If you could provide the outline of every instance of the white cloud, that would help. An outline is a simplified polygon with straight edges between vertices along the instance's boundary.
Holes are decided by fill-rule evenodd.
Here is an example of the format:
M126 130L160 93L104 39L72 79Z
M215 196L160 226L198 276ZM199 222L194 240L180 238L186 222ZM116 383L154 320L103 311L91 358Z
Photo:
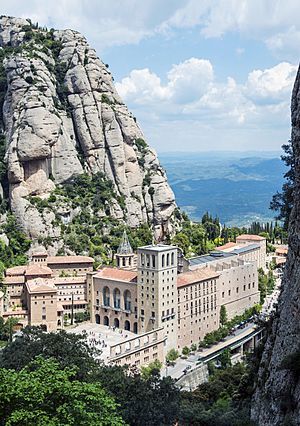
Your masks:
M213 67L209 60L195 58L193 57L179 64L174 64L167 74L168 83L164 86L161 82L161 79L147 68L139 70L134 70L130 72L129 76L116 83L116 87L120 95L127 100L130 100L137 104L152 104L161 101L166 101L180 104L184 104L195 101L206 92L209 85L213 79Z
M205 59L192 58L182 63L173 66L167 74L167 83L164 85L159 77L148 69L140 70L133 70L129 75L116 85L119 92L141 120L146 129L151 129L151 136L157 132L153 130L154 123L161 128L185 128L185 146L191 149L193 129L201 127L202 135L206 134L212 149L215 143L221 143L210 140L219 128L219 137L225 133L237 134L232 142L238 140L237 136L240 132L248 140L251 134L255 134L254 144L258 144L257 148L261 150L261 142L266 146L267 142L257 138L257 131L271 135L275 144L274 131L276 127L278 135L287 132L289 124L289 107L291 92L297 70L296 66L283 62L269 69L251 71L243 84L239 84L229 76L225 82L216 81L211 63ZM278 149L288 136L284 140L278 141L274 149ZM175 149L171 142L169 149ZM178 134L173 136L178 140ZM186 72L187 79L184 78ZM242 148L242 139L240 143Z
M272 104L284 100L289 99L297 70L297 66L291 64L286 62L282 62L272 68L264 70L255 70L249 73L246 85L247 96L258 102L262 100Z

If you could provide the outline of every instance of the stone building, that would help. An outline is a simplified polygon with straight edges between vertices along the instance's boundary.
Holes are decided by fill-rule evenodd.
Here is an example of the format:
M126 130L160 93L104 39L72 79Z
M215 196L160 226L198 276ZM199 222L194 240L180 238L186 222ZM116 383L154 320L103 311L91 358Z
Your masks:
M249 262L256 262L257 268L266 268L266 238L256 235L248 234L244 234L237 237L235 242L230 242L218 247L214 250L221 251L227 253L231 253L239 255L244 261Z
M42 324L47 330L52 331L64 327L64 318L70 319L73 311L74 316L78 313L88 311L86 274L93 270L93 259L86 256L66 256L48 257L47 253L41 252L33 254L32 259L29 265L19 266L6 269L3 285L4 284L6 290L5 295L5 302L3 312L3 318L13 317L18 318L21 326Z
M161 329L166 339L164 347L165 354L170 348L180 348L199 342L207 333L219 328L219 315L221 306L225 305L229 318L242 313L248 308L259 302L257 267L256 260L247 261L237 252L226 252L216 251L209 254L189 259L189 270L178 274L178 264L177 247L159 244L137 248L137 271L129 270L127 261L124 268L112 268L106 267L95 273L88 273L88 301L91 307L91 321L99 324L111 326L131 331L139 335Z
M208 267L218 273L219 277L217 281L217 303L220 309L221 305L225 305L228 315L229 320L236 315L240 315L248 308L258 303L260 299L260 294L258 288L258 274L256 261L246 261L240 257L238 253L232 252L228 252L214 251L209 254L190 259L190 269L195 270Z
M219 322L219 311L217 285L217 281L220 274L209 268L204 268L184 273L179 275L177 280L178 298L178 348L189 346L193 343L198 342L208 333L218 328Z

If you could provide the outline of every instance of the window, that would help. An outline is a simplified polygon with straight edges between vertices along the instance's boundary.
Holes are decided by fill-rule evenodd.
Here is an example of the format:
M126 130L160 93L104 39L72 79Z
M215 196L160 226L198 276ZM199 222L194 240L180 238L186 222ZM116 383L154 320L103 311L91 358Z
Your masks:
M141 315L144 315L144 309L141 309Z
M46 320L46 315L42 315L42 320Z
M222 292L222 298L224 298L224 292Z

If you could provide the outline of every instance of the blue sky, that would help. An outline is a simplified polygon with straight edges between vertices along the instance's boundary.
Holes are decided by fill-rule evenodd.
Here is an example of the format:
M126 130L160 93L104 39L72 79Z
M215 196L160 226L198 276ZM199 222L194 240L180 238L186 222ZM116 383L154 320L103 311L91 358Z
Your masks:
M300 56L300 8L297 0L94 0L62 0L58 2L43 0L1 0L1 12L12 16L29 17L40 24L61 29L72 28L83 33L104 62L108 63L114 76L117 89L141 125L148 143L160 152L171 151L194 151L227 150L239 151L258 150L277 151L290 137L290 98Z

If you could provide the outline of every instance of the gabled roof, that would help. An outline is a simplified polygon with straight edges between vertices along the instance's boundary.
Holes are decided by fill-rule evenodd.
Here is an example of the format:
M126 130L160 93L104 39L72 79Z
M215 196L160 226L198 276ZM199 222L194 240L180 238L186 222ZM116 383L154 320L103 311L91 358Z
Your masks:
M27 281L26 284L27 290L29 294L42 293L56 293L57 289L54 282L54 279L49 279L38 278Z
M251 241L263 241L267 239L263 237L258 235L250 234L242 234L236 238L236 241L246 240Z
M104 267L104 268L98 271L94 276L94 277L99 278L111 279L112 280L128 282L133 282L131 283L137 282L137 273L136 271L132 271L115 268L109 267Z
M225 250L232 249L237 246L237 244L233 242L229 242L221 246L215 248L215 250L219 250L221 251Z
M177 287L184 287L184 286L199 282L208 280L209 279L213 279L219 277L219 273L209 268L200 268L193 271L189 271L178 275L177 282Z
M6 269L5 273L6 275L7 276L15 276L24 275L26 267L27 266L21 265L23 266L16 266Z
M52 270L48 267L45 265L32 264L28 266L27 265L25 272L25 276L35 276L52 275Z
M94 259L92 257L84 256L51 256L47 258L47 263L48 265L55 264L59 264L78 263L94 263Z

